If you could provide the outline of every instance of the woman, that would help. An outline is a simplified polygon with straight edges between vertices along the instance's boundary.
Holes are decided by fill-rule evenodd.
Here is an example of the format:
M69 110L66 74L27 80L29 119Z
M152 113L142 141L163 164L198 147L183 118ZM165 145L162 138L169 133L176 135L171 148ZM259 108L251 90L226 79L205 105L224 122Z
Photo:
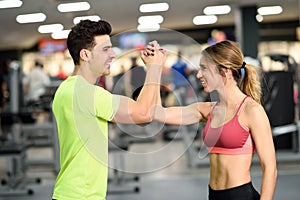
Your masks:
M209 199L212 200L227 199L225 200L257 199L272 200L275 188L277 174L275 153L271 130L267 116L260 102L261 91L259 81L259 77L255 66L247 64L243 61L243 55L237 43L230 41L224 41L208 47L201 53L200 68L197 76L206 92L216 91L218 94L218 102L199 102L183 107L174 107L164 108L162 107L156 112L155 119L168 124L185 125L200 122L207 122L203 132L203 140L209 151L210 155ZM260 161L262 172L262 181L260 194L255 190L251 182L250 169L254 151L256 151Z

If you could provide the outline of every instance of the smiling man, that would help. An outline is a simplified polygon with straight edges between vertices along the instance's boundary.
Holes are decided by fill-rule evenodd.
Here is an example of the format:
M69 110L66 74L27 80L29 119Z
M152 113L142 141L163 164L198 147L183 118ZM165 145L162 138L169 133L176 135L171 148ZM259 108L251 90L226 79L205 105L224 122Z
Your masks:
M144 86L139 96L136 101L124 96L114 95L100 87L96 86L95 83L98 77L109 74L111 63L115 57L110 38L111 27L108 22L101 20L97 22L88 20L84 20L74 26L69 34L67 41L67 45L75 65L74 73L63 82L58 88L53 101L53 110L57 123L58 133L60 148L60 171L57 177L52 198L58 200L85 200L94 199L101 200L106 198L108 166L108 121L124 123L144 123L151 122L153 118L153 106L159 103L160 77L161 79L162 66L166 57L166 51L161 49L156 41L150 42L146 49L141 53L141 57L145 64L147 69L147 73Z

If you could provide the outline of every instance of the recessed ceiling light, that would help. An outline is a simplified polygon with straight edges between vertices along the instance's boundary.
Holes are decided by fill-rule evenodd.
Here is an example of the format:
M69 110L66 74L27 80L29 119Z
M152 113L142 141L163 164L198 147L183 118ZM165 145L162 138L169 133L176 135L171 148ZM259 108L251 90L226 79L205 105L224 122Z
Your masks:
M282 13L283 10L281 6L270 6L266 7L261 7L257 9L257 12L261 15L271 15L278 14Z
M262 22L263 20L263 16L259 14L256 15L256 19L258 22Z
M43 13L33 13L29 14L25 14L19 15L16 17L16 21L19 23L28 23L41 22L45 21L46 17L47 16Z
M232 8L228 5L221 5L217 6L209 6L205 8L204 7L203 13L207 15L217 15L226 14L230 13L231 9Z
M169 8L169 4L167 3L153 3L149 4L144 4L140 5L139 10L140 12L145 13L152 12L156 12L167 11Z
M159 15L154 15L150 16L142 16L138 18L138 22L139 24L143 24L148 23L146 24L152 23L157 24L158 22L158 24L162 23L164 19L163 16Z
M67 3L59 4L57 7L58 11L63 12L71 12L82 11L89 10L90 8L90 4L87 2L79 2L75 3Z
M193 18L193 22L195 25L199 25L212 24L218 21L216 20L218 19L217 16L213 15L202 15L200 16L196 16Z
M159 24L155 24L151 23L153 24L139 24L137 28L138 31L141 32L151 32L158 31L160 29L160 25Z
M61 31L57 31L52 33L51 36L53 39L66 39L68 36L70 32L70 30L63 30Z
M88 19L92 21L99 21L100 19L100 17L96 15L92 15L90 16L84 16L76 17L73 19L73 23L76 24L80 22L81 20L85 20Z
M23 3L22 1L18 0L1 0L0 2L0 6L1 10L3 8L10 8L21 7Z
M51 33L63 30L63 28L64 28L62 24L50 24L46 25L42 25L38 27L38 31L41 33Z

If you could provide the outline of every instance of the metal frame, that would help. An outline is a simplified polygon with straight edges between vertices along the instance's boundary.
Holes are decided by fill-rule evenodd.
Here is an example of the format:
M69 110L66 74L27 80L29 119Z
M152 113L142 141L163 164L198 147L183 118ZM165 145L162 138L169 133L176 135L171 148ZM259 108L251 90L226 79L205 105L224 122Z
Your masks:
M34 193L32 189L26 187L28 180L26 176L26 167L24 163L25 155L25 146L21 144L13 142L5 142L1 144L0 153L0 157L4 157L7 158L7 179L3 178L1 181L1 185L2 185L0 192L0 196L12 196L27 195L31 195Z

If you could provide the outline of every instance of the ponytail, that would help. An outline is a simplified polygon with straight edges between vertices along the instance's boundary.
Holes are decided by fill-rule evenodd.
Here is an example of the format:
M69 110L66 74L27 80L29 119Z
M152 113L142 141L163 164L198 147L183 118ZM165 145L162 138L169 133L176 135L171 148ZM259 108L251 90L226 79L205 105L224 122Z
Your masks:
M245 69L245 73L244 76L241 81L240 88L245 94L249 96L253 99L260 104L261 102L261 88L259 75L257 67L254 66L249 64L246 64L242 67Z

